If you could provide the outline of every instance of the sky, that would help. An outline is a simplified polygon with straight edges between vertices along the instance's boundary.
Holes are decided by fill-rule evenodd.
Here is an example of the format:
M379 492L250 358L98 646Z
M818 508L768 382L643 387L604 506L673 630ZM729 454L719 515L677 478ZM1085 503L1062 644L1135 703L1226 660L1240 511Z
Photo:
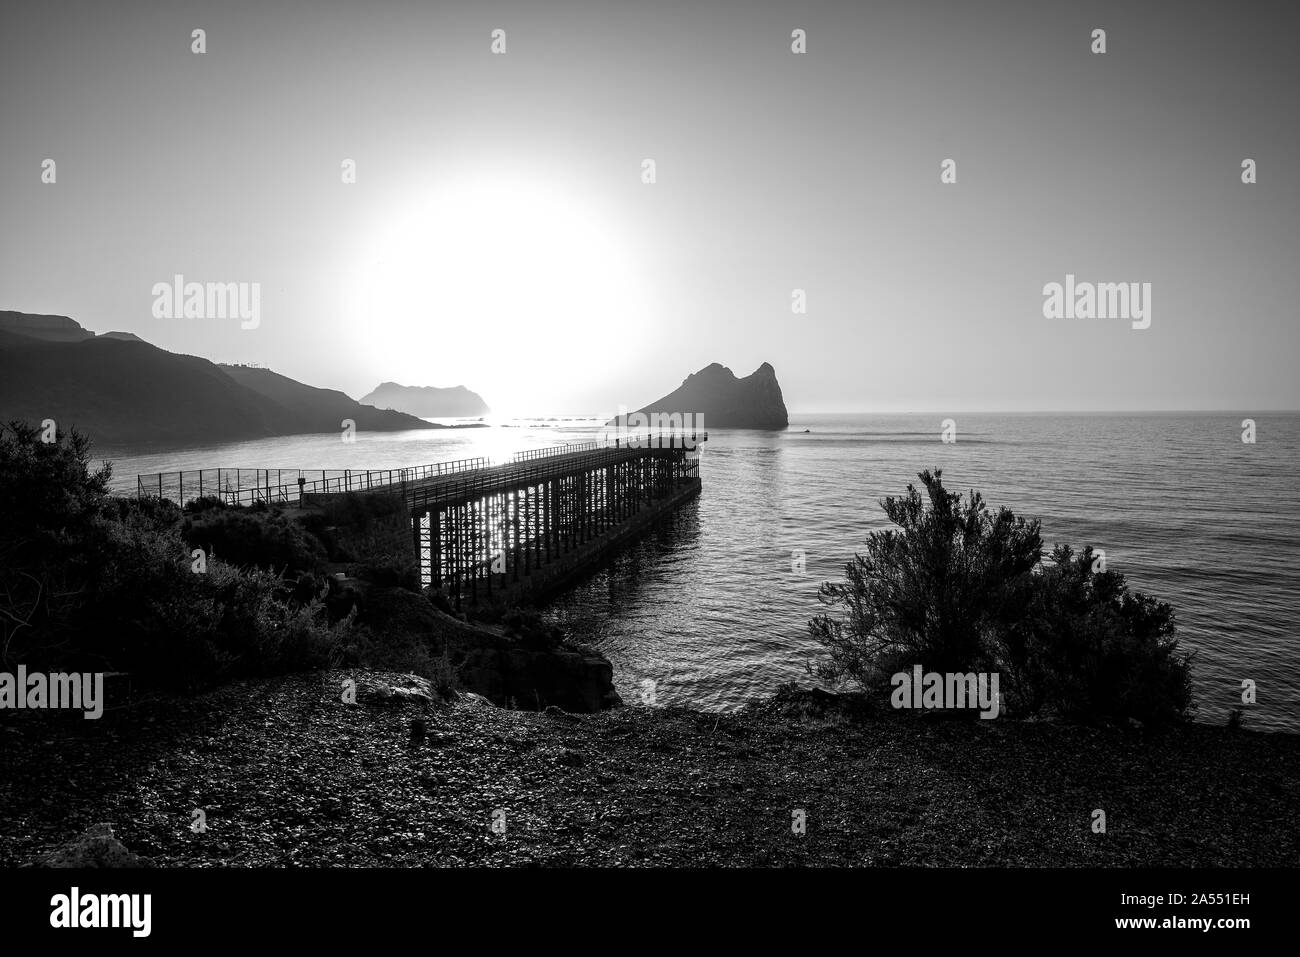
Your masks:
M524 2L89 2L0 6L0 309L69 315L94 331L131 331L163 348L225 362L255 362L308 383L362 396L381 382L473 388L499 413L578 414L641 406L713 361L744 375L770 361L792 412L1299 409L1297 292L1300 243L1300 114L1294 2L916 2L912 3ZM1119 318L1046 318L1044 286L1076 282L1150 284L1150 327ZM222 317L155 316L156 283L258 283L257 326ZM1255 160L1257 182L1243 184L1241 162ZM806 53L792 53L793 30L806 31ZM193 29L205 30L206 52L193 53ZM1106 53L1092 52L1096 28L1106 30ZM951 158L956 182L941 183L941 165ZM504 53L493 53L493 30L504 30ZM55 182L43 182L44 160L55 160Z

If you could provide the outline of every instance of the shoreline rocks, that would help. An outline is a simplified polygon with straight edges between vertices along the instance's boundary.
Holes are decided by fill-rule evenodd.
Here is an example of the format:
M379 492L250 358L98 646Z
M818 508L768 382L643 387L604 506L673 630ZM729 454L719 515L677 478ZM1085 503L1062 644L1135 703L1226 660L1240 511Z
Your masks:
M592 713L622 704L614 689L613 668L608 659L594 650L539 640L534 635L513 636L500 627L464 621L437 609L427 597L398 588L372 589L365 599L365 625L382 638L399 642L425 642L432 657L445 659L460 686L500 706L540 712L553 705L567 712Z
M129 850L121 841L117 840L110 823L99 823L88 828L76 838L38 858L31 866L47 868L137 868L147 866L147 862Z

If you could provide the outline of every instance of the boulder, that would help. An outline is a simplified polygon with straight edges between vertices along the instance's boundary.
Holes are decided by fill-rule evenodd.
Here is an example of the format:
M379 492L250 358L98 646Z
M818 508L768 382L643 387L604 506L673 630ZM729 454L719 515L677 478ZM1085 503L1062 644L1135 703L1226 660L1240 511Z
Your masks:
M395 588L371 590L367 597L365 622L375 633L398 642L416 640L426 642L435 657L447 656L460 688L482 695L496 705L539 711L553 705L569 712L590 713L622 704L613 686L613 667L607 658L592 650L581 651L561 644L544 644L530 631L521 636L507 635L502 629L482 624L469 624L439 610L426 596Z

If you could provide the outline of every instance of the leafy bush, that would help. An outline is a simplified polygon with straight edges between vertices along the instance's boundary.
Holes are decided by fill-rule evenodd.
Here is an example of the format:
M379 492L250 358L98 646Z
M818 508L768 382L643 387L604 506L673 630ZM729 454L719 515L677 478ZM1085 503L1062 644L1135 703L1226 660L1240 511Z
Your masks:
M34 669L125 670L163 685L192 688L234 676L265 674L323 666L351 619L332 625L318 596L266 569L242 569L210 556L204 570L194 568L177 506L155 500L110 499L107 494L108 469L88 469L89 443L75 433L44 444L38 431L16 422L0 433L0 654L7 669L21 662ZM272 514L245 521L232 512L205 511L228 542L262 542L282 556L312 552Z
M425 586L422 592L434 607L445 614L454 616L456 614L454 608L446 594L441 588L437 588L433 586Z
M400 494L367 494L349 493L330 497L302 516L301 523L323 546L329 561L350 564L350 574L379 587L398 587L419 591L419 575L411 540L411 526L404 499Z
M1069 717L1105 716L1155 721L1192 711L1190 655L1180 654L1172 607L1142 593L1130 593L1123 576L1117 572L1094 570L1095 558L1089 546L1076 555L1068 546L1057 546L1048 565L1035 577L1031 598L1021 619L1003 636L1002 668L1013 676L1007 705L1022 713L1049 711Z
M1185 717L1191 709L1191 657L1179 651L1171 606L1130 590L1120 573L1096 570L1090 547L1077 554L1060 545L1044 567L1039 522L1019 519L1005 507L992 514L975 491L965 500L943 488L940 471L920 473L926 497L910 484L906 498L887 497L881 505L898 528L871 533L864 552L847 565L843 583L823 583L818 599L842 614L815 616L809 623L810 634L825 648L826 657L809 668L815 676L834 684L849 680L876 691L890 675L918 664L937 673L998 672L1006 710L1022 715L1046 712L1073 718L1128 717L1154 721Z
M0 662L8 668L20 661L42 660L81 616L86 603L85 586L107 496L111 467L89 468L89 440L75 432L57 435L54 442L42 442L42 430L16 421L0 428Z
M540 613L532 609L515 607L503 611L500 621L505 634L518 640L525 647L537 650L551 650L559 647L565 637L562 630L544 621Z
M97 572L87 585L95 618L108 627L80 634L81 652L164 686L192 689L233 677L274 674L327 666L332 644L348 623L330 626L324 604L314 593L295 601L294 592L299 586L266 569L238 568L217 558L208 559L205 569L197 573L179 525L158 522L146 509L124 509L122 520L106 525L94 559Z
M1018 519L1006 508L992 515L978 493L972 491L966 501L943 488L941 471L919 473L926 495L910 484L906 497L888 497L881 503L886 515L899 527L871 534L864 552L847 565L845 582L822 584L818 598L826 605L844 609L843 620L820 614L809 623L812 636L827 649L828 657L814 668L816 676L833 683L848 679L867 684L895 657L942 672L965 670L985 657L985 635L1008 625L1022 605L1028 574L1039 560L1041 545L1038 523Z
M189 500L184 506L182 511L187 515L196 515L211 511L220 511L230 507L219 497L209 495Z
M206 510L186 516L183 528L184 537L192 546L204 549L230 564L274 569L292 572L316 572L324 567L327 555L323 546L298 523L282 512L264 509L223 508Z

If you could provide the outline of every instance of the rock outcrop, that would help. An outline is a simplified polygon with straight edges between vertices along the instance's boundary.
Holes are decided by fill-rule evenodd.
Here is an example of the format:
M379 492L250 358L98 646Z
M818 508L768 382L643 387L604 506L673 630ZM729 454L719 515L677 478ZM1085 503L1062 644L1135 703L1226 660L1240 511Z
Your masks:
M432 656L446 659L458 685L501 706L540 711L551 705L572 713L592 713L622 704L613 686L613 667L607 658L592 650L575 647L537 634L511 635L501 628L477 623L471 624L438 610L427 597L399 588L371 589L366 597L361 620L378 635L389 641L419 640L427 643Z
M775 430L788 428L788 414L774 368L765 361L749 377L737 378L728 367L714 363L687 377L678 389L627 417L614 420L611 424L626 425L632 429L648 424L652 430L661 424L665 428L681 428L668 423L678 421L698 424L702 415L703 429L724 428ZM639 423L638 413L650 419L648 423Z
M111 824L101 823L90 827L78 837L54 850L34 862L34 866L52 868L131 868L147 866L145 862L114 837Z
M483 416L491 411L482 398L462 385L445 388L434 387L406 386L392 382L384 382L370 393L359 400L362 404L381 409L389 409L424 418L450 418Z

